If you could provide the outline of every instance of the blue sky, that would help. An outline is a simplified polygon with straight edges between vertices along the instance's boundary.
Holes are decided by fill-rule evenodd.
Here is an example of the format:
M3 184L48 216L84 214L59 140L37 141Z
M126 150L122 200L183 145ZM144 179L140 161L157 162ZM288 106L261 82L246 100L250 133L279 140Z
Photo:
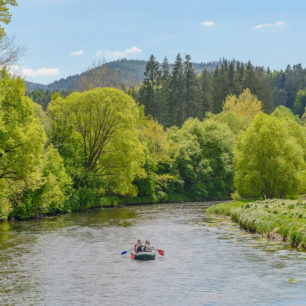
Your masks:
M285 68L287 64L306 63L306 0L259 0L253 1L243 0L141 0L137 1L121 0L18 0L19 6L12 9L13 20L5 29L10 36L15 35L17 43L26 48L26 54L19 60L18 68L27 80L45 83L84 71L95 62L109 61L124 57L131 59L147 59L152 52L160 61L166 55L172 62L178 52L184 55L189 52L194 62L217 60L224 57L230 59L234 58L243 61L251 60L254 64L277 69Z

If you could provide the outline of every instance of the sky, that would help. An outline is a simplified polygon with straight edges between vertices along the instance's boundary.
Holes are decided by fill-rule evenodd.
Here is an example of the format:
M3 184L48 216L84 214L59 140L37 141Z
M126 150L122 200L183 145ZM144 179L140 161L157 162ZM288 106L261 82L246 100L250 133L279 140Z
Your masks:
M7 36L15 36L16 43L27 50L14 68L27 80L46 84L64 77L82 72L96 63L102 63L122 58L147 60L152 53L160 62L166 55L172 63L177 53L190 54L194 62L207 62L224 58L245 61L251 60L253 64L274 69L284 69L287 65L301 63L306 67L306 0L300 0L194 0L85 0L18 0L19 6L11 9L12 21L6 28Z

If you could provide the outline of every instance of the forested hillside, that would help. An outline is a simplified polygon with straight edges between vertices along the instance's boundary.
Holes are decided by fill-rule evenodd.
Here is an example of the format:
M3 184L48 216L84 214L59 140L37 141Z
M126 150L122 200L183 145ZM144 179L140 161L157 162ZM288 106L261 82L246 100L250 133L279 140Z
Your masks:
M155 57L151 56L147 63L140 60L119 60L88 69L86 72L60 80L48 85L43 85L27 83L27 94L45 109L50 101L53 93L58 90L64 97L75 90L82 91L98 87L112 87L121 89L130 94L141 104L145 106L145 111L166 126L181 125L184 120L189 117L203 118L206 112L218 113L222 108L222 104L228 95L238 95L247 87L263 102L263 110L268 113L280 105L284 105L301 116L304 112L306 104L304 88L306 88L306 69L299 65L287 66L285 70L275 71L255 66L250 62L245 64L238 61L229 61L224 59L217 62L201 63L193 63L190 56L186 55L185 59L178 55L174 64L170 64L166 57L161 64L156 61Z
M69 91L71 92L80 89L80 79L86 77L90 74L100 74L100 79L102 73L102 76L105 69L109 74L113 74L113 78L116 78L115 82L118 84L126 84L126 80L129 79L129 84L133 86L137 85L142 82L144 78L144 74L146 66L146 61L142 60L132 60L122 59L120 60L114 61L92 67L91 67L84 72L79 74L67 77L46 85L35 83L30 82L26 82L27 87L27 91L32 91L42 89L52 91ZM196 73L200 73L204 68L209 71L213 71L221 62L222 60L204 63L193 63L193 66ZM111 86L115 84L110 83L106 85Z

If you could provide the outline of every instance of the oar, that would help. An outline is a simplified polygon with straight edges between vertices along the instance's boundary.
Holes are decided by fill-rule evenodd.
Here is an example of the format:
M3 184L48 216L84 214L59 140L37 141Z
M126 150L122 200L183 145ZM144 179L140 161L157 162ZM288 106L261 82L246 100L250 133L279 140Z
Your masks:
M162 256L164 256L164 251L159 249L156 251Z
M121 255L123 255L127 253L133 249L129 249L129 250L121 252Z
M155 250L162 256L164 256L164 251L159 249L155 249L154 247L154 251Z

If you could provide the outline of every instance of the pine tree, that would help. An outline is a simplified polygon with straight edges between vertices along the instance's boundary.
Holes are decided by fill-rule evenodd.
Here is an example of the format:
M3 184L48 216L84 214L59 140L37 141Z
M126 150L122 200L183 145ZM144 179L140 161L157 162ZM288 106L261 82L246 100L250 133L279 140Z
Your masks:
M193 66L191 62L191 58L190 54L185 56L184 69L184 74L185 84L184 88L185 90L184 94L183 109L183 121L184 121L190 117L194 117L198 116L199 106L196 100L196 91L198 83L197 77L194 71Z
M170 71L170 66L167 57L165 57L162 63L161 80L161 88L159 91L159 96L158 96L161 114L159 121L165 126L169 126L168 121L168 110L170 109L169 104L170 95L169 92L170 76L171 78Z
M159 64L155 59L154 55L151 55L146 65L146 69L144 73L145 77L142 85L140 89L140 103L145 105L146 114L151 114L154 118L159 112L157 97L158 93L158 88L160 83L160 79L161 73L159 69Z
M195 116L201 119L203 119L204 118L206 113L212 111L211 98L211 93L212 95L211 88L211 75L207 69L204 69L201 74L199 81L200 83L198 88L199 88L198 98L197 98L199 105L199 109L198 116Z
M169 120L168 122L170 126L175 125L181 126L183 123L184 113L183 104L184 98L183 96L185 83L184 80L184 75L182 59L179 53L176 58L175 62L171 76L171 80L169 86L169 92L170 96L168 105L169 107L168 112Z

